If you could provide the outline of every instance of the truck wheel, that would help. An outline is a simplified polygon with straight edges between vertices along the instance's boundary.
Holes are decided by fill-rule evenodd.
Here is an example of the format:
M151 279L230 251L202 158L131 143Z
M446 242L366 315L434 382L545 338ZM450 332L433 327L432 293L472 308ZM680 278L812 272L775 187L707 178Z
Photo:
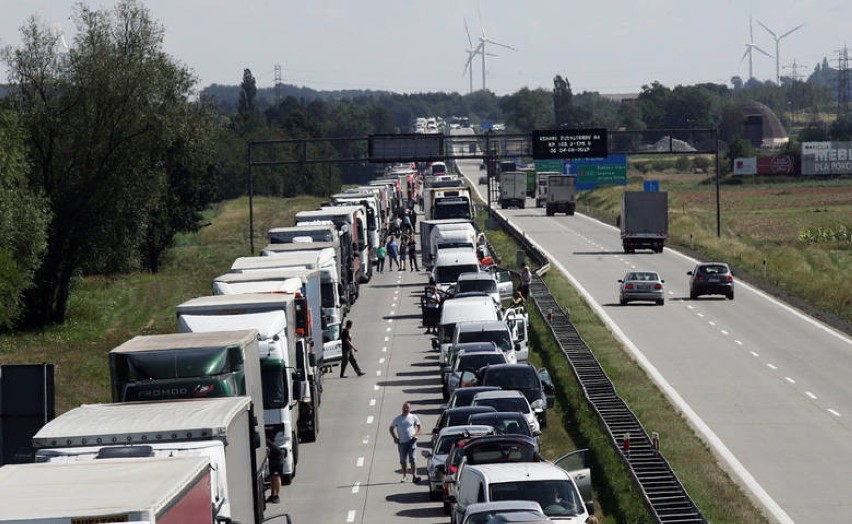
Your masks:
M727 299L730 300L734 300L734 293L732 290L731 292L727 294Z

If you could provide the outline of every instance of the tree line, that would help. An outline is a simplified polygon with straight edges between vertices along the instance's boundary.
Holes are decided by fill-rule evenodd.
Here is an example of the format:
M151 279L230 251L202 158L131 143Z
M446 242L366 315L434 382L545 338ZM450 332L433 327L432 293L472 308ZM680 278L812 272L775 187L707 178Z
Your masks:
M632 130L679 127L730 127L730 140L737 140L735 125L725 126L735 104L757 99L776 110L823 112L833 107L832 90L818 82L727 86L708 84L670 88L655 82L644 87L635 102L620 103L594 92L573 93L568 79L557 75L552 90L525 88L503 97L484 90L470 94L362 92L320 93L303 88L277 99L258 87L250 70L244 70L238 89L213 86L198 94L193 71L163 51L164 30L139 0L121 0L110 8L94 9L78 3L72 15L80 31L66 49L59 34L35 17L21 27L21 46L3 48L0 57L11 73L0 104L0 330L65 322L71 285L78 276L157 270L178 233L195 231L201 226L200 212L215 202L247 194L247 147L252 140L358 137L376 133L408 132L415 116L468 116L472 122L505 122L514 133L553 127L601 127ZM254 174L256 194L287 197L302 194L324 195L339 190L342 183L373 176L376 167L365 163L364 143L342 141L319 144L313 155L352 160L334 165L293 165L258 168ZM830 126L817 120L801 131L810 139L850 137L846 116ZM259 152L271 158L283 154L296 158L297 151Z

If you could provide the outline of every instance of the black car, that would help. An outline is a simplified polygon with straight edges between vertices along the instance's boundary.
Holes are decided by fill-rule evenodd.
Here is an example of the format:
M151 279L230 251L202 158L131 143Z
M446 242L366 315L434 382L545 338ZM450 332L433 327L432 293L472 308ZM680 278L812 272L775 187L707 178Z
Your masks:
M732 272L727 264L719 262L698 263L694 269L686 273L690 276L690 299L696 299L703 295L724 295L730 300L734 300L734 280Z
M495 386L505 390L517 390L523 393L529 402L531 407L536 414L542 428L546 427L546 409L552 407L554 389L545 369L537 370L530 364L499 364L485 367L478 371L477 386Z
M485 391L498 390L498 387L477 386L475 387L457 388L450 397L446 405L446 409L460 407L470 406L475 395L480 392Z
M467 406L463 407L448 409L441 414L432 431L432 445L441 429L445 427L464 425L469 424L468 420L471 415L478 413L493 412L497 410L490 406Z

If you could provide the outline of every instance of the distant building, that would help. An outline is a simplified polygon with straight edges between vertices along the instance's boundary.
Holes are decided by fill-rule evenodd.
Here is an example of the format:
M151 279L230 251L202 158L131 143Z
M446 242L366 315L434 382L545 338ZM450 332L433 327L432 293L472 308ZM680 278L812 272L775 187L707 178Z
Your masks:
M779 149L789 142L789 137L786 130L775 113L767 106L761 103L752 101L744 104L740 110L742 130L742 137L750 142L756 149Z

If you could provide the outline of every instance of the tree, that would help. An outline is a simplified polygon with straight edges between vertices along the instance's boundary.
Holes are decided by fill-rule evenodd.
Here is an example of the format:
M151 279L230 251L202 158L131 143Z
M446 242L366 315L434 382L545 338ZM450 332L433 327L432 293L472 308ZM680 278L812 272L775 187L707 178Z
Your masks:
M573 94L568 80L557 74L554 78L553 102L554 114L554 124L558 127L568 123L571 118L572 103Z
M0 110L0 329L13 327L23 310L23 292L34 285L33 278L46 246L47 230L49 215L46 199L29 189L27 180L28 166L24 131L15 113L9 110Z
M528 132L534 129L541 129L551 127L553 116L553 100L551 92L541 89L531 90L525 87L517 92L501 99L500 106L505 116L507 125L510 125L521 132Z
M58 53L56 34L32 17L22 29L22 47L15 49L7 48L2 55L10 70L11 94L27 127L32 158L31 182L42 190L49 201L52 214L47 250L36 278L37 287L26 294L27 321L34 325L64 321L72 277L80 273L126 270L140 266L139 253L153 216L160 212L171 188L168 157L179 140L194 142L207 127L193 123L196 113L187 109L195 103L189 101L195 80L185 67L176 63L162 50L163 30L137 0L119 0L111 10L93 10L80 3L73 14L79 30L68 55Z

